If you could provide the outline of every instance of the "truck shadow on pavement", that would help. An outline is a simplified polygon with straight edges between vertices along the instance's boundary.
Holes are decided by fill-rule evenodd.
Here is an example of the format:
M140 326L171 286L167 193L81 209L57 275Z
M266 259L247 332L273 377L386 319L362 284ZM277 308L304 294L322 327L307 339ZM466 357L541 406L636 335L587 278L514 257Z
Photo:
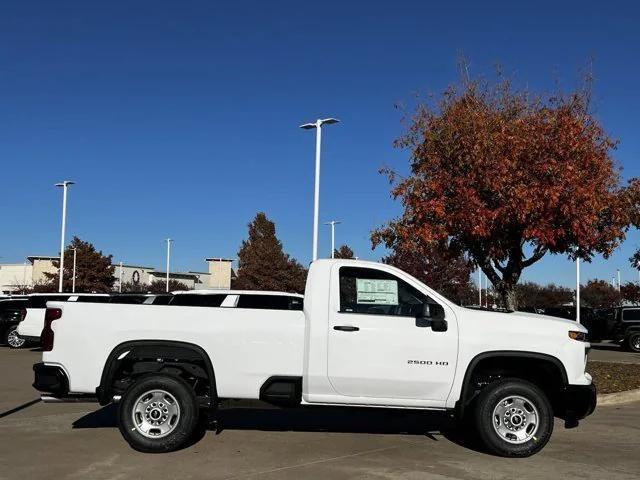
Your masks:
M443 437L459 445L477 451L486 452L474 436L457 425L455 421L441 413L416 410L399 410L368 408L352 408L308 406L286 409L275 408L268 406L264 408L246 408L240 407L220 408L213 416L206 430L221 434L228 430L285 431L309 432L353 433L409 435L422 436L436 442ZM117 405L111 404L81 417L73 423L73 428L81 429L90 428L117 428ZM195 443L205 436L207 431L203 430L191 444Z

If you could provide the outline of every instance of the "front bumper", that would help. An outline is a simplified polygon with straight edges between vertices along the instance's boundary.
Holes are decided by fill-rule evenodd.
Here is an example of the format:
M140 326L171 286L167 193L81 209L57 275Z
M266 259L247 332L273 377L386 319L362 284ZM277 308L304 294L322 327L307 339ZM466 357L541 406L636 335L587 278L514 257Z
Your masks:
M57 366L49 365L42 363L37 363L33 365L34 375L34 379L33 386L35 389L45 393L53 394L57 396L63 396L68 394L69 388L68 378L62 368Z
M567 385L564 392L565 419L569 421L578 421L592 414L596 408L597 400L597 390L593 383L588 385Z

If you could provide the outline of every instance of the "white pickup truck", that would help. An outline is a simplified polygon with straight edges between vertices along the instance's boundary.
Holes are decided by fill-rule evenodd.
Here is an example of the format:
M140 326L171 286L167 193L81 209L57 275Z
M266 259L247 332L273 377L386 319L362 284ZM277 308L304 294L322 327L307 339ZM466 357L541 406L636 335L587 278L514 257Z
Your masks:
M591 377L585 371L588 349L587 330L578 323L553 317L477 310L458 306L404 272L384 264L351 260L318 260L310 266L302 310L302 301L265 302L247 292L232 301L222 300L219 307L131 305L49 302L43 334L43 362L35 365L35 386L47 399L70 400L93 396L103 405L117 400L120 431L134 449L151 452L175 450L187 444L203 417L211 413L222 399L258 399L282 405L363 406L438 410L469 422L490 451L503 456L528 456L542 449L551 436L555 415L572 425L593 412L597 395Z

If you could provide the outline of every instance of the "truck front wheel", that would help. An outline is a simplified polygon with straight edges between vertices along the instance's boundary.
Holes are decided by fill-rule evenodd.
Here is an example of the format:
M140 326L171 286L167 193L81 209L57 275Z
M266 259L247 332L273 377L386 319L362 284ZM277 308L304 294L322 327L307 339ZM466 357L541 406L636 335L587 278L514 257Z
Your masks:
M550 438L553 428L553 412L548 400L544 393L536 386L529 382L514 378L505 378L490 384L481 392L476 405L475 416L475 421L478 434L487 448L497 455L508 457L525 457L535 454L543 448Z
M165 375L150 375L141 378L127 389L120 402L118 416L120 430L123 436L134 449L144 452L166 452L176 450L185 446L191 439L198 425L199 413L195 395L193 390L189 385L179 378Z

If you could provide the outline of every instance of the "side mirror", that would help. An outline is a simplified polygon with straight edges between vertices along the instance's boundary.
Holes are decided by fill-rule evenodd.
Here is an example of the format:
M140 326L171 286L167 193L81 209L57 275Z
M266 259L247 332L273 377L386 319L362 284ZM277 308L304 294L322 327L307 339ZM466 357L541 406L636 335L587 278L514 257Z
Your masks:
M422 306L422 311L416 322L416 326L423 327L430 326L433 332L443 332L448 330L448 324L445 318L444 308L438 304L431 304L427 303Z
M437 304L425 303L422 307L421 318L435 319L444 318L444 309L441 305Z

